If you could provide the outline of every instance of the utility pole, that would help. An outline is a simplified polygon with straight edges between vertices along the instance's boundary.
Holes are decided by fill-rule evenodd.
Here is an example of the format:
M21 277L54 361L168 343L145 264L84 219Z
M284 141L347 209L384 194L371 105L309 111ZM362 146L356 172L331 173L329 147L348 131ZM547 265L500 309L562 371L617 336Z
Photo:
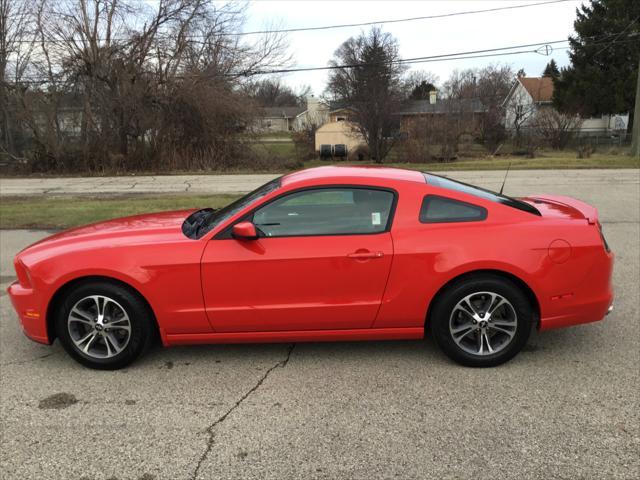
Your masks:
M640 60L639 62L637 84L635 102L634 116L632 128L632 140L631 155L636 157L640 157L640 90Z

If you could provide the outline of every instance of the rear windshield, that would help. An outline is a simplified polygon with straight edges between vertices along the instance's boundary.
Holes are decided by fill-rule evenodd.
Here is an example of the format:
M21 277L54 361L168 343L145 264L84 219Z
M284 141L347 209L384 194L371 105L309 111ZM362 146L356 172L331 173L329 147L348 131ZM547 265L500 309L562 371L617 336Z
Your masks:
M441 188L461 192L518 209L536 215L541 216L540 212L533 206L525 202L485 189L429 173L423 173L425 179L428 184Z

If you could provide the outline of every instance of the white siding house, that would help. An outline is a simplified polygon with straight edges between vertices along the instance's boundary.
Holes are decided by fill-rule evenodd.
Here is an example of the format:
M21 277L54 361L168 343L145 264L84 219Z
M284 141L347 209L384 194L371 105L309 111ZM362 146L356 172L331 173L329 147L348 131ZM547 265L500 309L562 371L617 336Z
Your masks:
M505 112L505 126L507 130L514 131L520 128L525 128L530 125L538 111L545 108L553 108L552 101L554 86L552 77L518 77L504 102ZM628 113L612 115L604 115L597 117L584 118L578 132L582 135L610 134L622 131L626 131L629 119Z
M300 131L312 126L317 128L328 122L329 118L329 107L323 102L312 96L308 96L306 99L307 108L296 116L293 123L293 129L296 131Z
M313 96L306 97L306 107L296 106L268 107L262 109L261 114L258 119L257 126L258 130L265 133L272 132L284 132L301 131L311 125L319 127L327 122L329 118L329 110L328 106Z
M257 125L258 130L265 133L286 132L293 131L296 117L303 110L301 107L293 106L285 106L281 107L269 107L263 108L262 115L258 118Z

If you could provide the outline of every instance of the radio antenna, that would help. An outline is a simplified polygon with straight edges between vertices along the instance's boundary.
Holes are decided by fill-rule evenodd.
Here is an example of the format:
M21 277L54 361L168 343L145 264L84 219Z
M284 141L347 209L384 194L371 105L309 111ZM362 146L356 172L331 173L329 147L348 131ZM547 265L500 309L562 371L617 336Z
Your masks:
M512 162L510 162L506 171L501 188L499 192L502 195L507 178Z

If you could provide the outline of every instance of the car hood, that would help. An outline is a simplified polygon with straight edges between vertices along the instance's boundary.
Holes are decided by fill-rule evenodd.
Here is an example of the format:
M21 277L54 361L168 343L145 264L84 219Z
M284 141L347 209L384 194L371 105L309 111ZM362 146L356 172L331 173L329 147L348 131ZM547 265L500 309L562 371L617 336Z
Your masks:
M120 246L125 244L147 242L152 243L165 240L169 241L187 237L182 234L181 226L187 216L195 210L191 209L139 215L119 218L62 231L46 238L24 249L21 253L30 253L41 250L61 246L69 247L75 244L79 246L85 245L102 246Z

